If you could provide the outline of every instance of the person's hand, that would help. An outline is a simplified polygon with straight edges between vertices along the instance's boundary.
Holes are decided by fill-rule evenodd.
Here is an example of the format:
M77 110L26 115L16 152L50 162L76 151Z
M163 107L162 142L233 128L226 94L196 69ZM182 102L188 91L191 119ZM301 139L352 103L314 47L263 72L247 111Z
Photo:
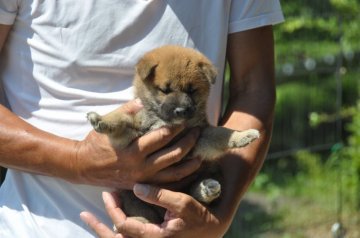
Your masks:
M229 222L221 221L218 216L191 197L185 194L155 187L137 184L134 187L134 193L141 199L147 202L166 208L167 210L162 224L143 223L131 218L127 218L119 206L121 202L116 200L116 196L106 192L103 193L103 198L106 210L113 222L118 232L115 232L100 221L92 214L88 212L82 212L80 215L83 221L89 225L96 233L101 238L124 238L128 237L137 238L159 238L172 237L176 238L187 237L196 237L217 238L222 237L228 228Z
M83 141L78 142L76 150L76 159L73 160L71 165L75 175L73 182L117 188L131 189L136 182L148 182L165 183L177 181L189 175L199 168L200 164L200 160L194 159L188 160L174 166L173 165L181 160L191 149L195 144L200 131L193 129L174 144L168 147L164 147L185 128L180 126L170 128L162 128L153 131L137 139L125 148L120 150L112 147L109 138L105 135L92 131L88 135ZM134 100L124 105L118 109L130 114L138 112L142 107L141 102Z

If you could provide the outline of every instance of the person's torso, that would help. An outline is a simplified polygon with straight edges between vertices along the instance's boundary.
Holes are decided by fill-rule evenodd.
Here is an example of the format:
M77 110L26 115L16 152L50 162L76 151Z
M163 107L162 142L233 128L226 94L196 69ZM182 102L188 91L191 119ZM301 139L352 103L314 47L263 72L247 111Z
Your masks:
M219 67L219 79L213 90L211 109L212 117L211 121L215 123L220 111L222 79L222 71L224 64L230 1L184 0L167 1L163 0L148 1L144 0L75 0L23 0L3 53L7 61L0 63L0 70L11 109L24 120L41 129L67 138L82 139L90 129L90 125L86 120L86 113L90 111L109 112L132 98L132 79L136 62L146 51L165 44L175 44L199 49ZM99 218L110 224L109 218L102 207L101 193L105 188L75 185L57 179L10 170L0 192L0 237L89 237L90 232L79 218L79 211L86 210L95 212ZM17 219L23 227L16 226Z

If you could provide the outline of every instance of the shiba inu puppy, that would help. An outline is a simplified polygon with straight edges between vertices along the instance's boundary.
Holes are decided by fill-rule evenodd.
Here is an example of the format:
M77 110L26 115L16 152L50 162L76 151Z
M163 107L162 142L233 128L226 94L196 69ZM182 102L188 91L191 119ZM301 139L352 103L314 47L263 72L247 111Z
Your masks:
M187 128L199 127L201 131L198 141L188 157L199 157L204 161L201 175L191 188L185 191L199 201L207 205L218 198L221 193L221 184L215 159L220 157L230 149L244 147L259 137L259 132L254 129L242 131L237 131L222 127L211 126L208 122L206 114L207 101L211 85L215 80L217 73L215 68L209 60L201 53L193 49L170 45L157 48L145 54L137 63L134 81L135 97L140 99L145 107L135 115L130 115L114 111L102 116L94 112L88 113L87 117L93 127L97 132L107 134L115 147L126 147L136 138L154 129L164 126L170 126L180 124L185 124ZM125 213L129 216L136 217L141 221L159 223L163 220L164 209L145 203L136 198L132 191L120 191L120 196Z

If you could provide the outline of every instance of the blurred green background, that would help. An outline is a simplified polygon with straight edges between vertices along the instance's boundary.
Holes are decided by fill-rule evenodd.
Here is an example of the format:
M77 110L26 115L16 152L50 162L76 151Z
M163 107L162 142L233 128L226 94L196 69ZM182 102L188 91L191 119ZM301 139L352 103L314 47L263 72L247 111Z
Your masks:
M261 237L272 238L339 237L360 238L360 58L360 0L283 0L281 2L286 21L275 27L277 88L277 103L273 137L269 155L260 173L242 202L240 208L231 228L225 238L252 238Z

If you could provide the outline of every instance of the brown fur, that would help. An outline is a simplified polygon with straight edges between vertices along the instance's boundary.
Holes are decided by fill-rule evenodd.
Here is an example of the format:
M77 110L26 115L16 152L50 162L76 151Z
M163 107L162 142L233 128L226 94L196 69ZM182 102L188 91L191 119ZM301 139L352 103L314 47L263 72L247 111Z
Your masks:
M142 135L148 131L164 126L170 126L182 123L186 124L188 128L195 127L201 128L201 134L195 147L191 152L191 156L198 156L207 162L203 169L204 173L188 192L192 196L202 203L209 204L220 196L221 187L217 173L213 173L216 166L215 160L231 148L244 147L260 136L258 130L235 131L227 128L210 126L206 116L206 105L211 84L216 80L216 70L210 61L203 55L195 50L178 46L163 46L149 52L142 57L136 66L136 72L134 80L135 96L141 99L145 108L133 116L114 111L102 116L94 112L88 113L88 118L96 131L108 134L114 146L119 147L125 147L137 137ZM135 197L131 191L124 191L120 193L123 207L127 215L137 217L141 220L159 223L163 218L163 209L146 204Z

